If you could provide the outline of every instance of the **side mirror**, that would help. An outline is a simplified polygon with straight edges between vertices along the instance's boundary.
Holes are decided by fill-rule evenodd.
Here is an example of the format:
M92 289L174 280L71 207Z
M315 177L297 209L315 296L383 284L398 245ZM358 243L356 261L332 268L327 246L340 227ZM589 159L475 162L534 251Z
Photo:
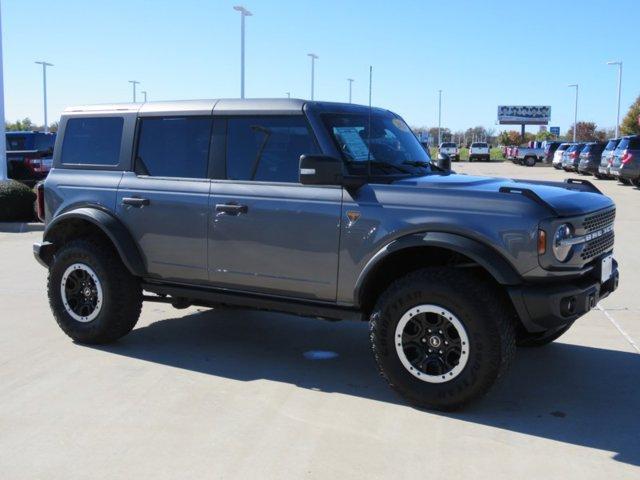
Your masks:
M343 174L342 172L343 162L339 159L330 156L320 155L302 155L300 158L300 182L304 185L342 185L343 181Z
M443 153L439 153L437 159L437 161L436 165L442 170L446 172L450 172L451 170L451 159L449 155Z

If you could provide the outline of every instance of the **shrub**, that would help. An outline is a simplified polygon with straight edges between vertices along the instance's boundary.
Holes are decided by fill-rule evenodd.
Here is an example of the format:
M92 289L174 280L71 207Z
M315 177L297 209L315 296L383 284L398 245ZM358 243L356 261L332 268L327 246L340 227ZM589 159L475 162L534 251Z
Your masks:
M29 221L34 219L34 204L36 196L34 192L27 186L14 180L0 180L0 221Z

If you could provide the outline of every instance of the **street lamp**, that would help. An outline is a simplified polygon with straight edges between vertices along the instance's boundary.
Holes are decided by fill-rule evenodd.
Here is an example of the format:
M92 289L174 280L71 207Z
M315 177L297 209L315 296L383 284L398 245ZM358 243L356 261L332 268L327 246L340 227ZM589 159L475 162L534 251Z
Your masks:
M144 103L147 103L147 92L145 91L141 91L141 92L143 95L144 99Z
M440 145L441 141L441 106L442 94L442 90L438 90L439 95L438 114L438 145Z
M347 80L349 83L349 103L352 103L352 85L355 79L349 78Z
M43 77L43 93L44 115L44 132L48 134L48 125L47 104L47 83L46 70L48 66L53 66L53 64L42 61L35 61L36 64L42 65Z
M289 98L290 100L291 96L290 92L285 92L287 96L288 100Z
M620 113L621 91L622 69L623 61L611 61L606 63L609 65L618 65L618 86L617 109L617 113L615 131L615 138L619 138Z
M319 58L317 54L311 53L306 54L311 58L311 100L314 100L314 87L315 67L315 60Z
M573 143L576 143L577 120L578 102L578 95L579 85L577 84L571 84L567 86L570 88L575 87L575 103L574 116L573 137Z
M245 17L252 16L252 13L242 6L233 6L234 10L241 12L241 73L240 98L245 99Z
M2 42L1 19L1 11L0 13L0 181L7 179L6 143L5 126L4 103L3 71L2 52Z
M127 82L130 83L131 83L133 88L133 103L136 103L136 86L141 83L140 82L135 80L131 80Z

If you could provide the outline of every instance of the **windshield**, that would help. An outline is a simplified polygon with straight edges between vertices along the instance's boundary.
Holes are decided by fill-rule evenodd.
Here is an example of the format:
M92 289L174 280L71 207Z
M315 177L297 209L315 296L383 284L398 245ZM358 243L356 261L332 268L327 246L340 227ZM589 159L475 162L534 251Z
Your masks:
M322 116L323 121L341 153L351 175L363 175L369 172L376 175L397 174L423 175L430 171L430 157L406 124L402 119L390 113L373 112L370 114L327 114Z

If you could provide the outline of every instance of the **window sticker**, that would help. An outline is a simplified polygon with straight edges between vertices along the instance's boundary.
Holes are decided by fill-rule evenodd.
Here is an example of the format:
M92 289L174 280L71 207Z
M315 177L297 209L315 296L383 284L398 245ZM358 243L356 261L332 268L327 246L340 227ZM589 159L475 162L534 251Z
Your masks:
M334 133L339 140L342 148L346 153L356 161L367 161L370 157L368 148L357 129L353 127L334 127ZM374 159L372 155L370 159Z
M409 129L407 125L401 120L397 118L393 118L392 121L393 125L400 130L404 132L409 132Z

